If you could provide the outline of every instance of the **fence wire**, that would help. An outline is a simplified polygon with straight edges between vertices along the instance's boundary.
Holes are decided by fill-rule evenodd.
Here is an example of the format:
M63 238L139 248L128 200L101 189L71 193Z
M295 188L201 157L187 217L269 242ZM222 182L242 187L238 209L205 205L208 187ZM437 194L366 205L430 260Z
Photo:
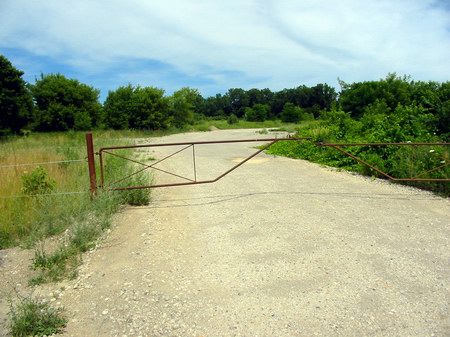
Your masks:
M0 168L4 168L23 167L27 166L46 165L56 164L65 163L70 163L83 162L87 162L87 158L83 159L70 160L54 161L47 162L33 163L28 163L18 164L4 165L0 165Z
M38 196L50 196L69 195L78 195L91 193L88 191L70 191L68 192L60 192L44 194L26 195L18 195L4 196L0 196L0 199L11 199L26 198L30 198Z

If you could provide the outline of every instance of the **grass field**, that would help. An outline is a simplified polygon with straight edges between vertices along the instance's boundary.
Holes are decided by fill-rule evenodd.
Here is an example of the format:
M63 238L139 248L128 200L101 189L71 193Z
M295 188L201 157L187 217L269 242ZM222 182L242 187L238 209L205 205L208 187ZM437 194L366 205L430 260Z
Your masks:
M89 184L86 156L85 134L80 132L34 134L27 137L12 138L0 144L0 249L19 244L29 245L42 238L60 233L76 222L83 221L96 206L91 200L88 192ZM141 137L146 134L136 132L94 132L94 140L96 148L112 144L119 145L131 144L133 137ZM125 171L127 163L123 161L110 162L109 169L111 175L116 171ZM42 188L47 183L53 188ZM32 163L42 163L39 165L27 165ZM35 173L40 170L41 176Z

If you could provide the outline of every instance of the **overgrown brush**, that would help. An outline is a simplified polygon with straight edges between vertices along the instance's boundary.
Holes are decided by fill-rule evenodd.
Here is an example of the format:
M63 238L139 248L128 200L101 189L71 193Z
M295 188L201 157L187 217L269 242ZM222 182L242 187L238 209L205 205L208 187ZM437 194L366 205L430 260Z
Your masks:
M448 138L436 135L430 126L433 116L419 108L398 106L394 113L388 114L371 114L370 110L359 120L351 118L349 114L339 111L325 112L321 120L303 127L300 131L299 136L304 137L311 137L311 141L297 142L280 142L275 144L269 149L269 153L304 159L314 162L357 172L361 174L381 178L385 177L366 165L362 164L332 148L317 145L321 142L338 143L356 143L379 142L383 143L396 142L445 142ZM391 176L398 178L405 178L414 177L440 179L450 177L450 166L446 165L450 159L450 146L402 146L388 145L386 146L347 146L345 150ZM445 182L407 182L406 184L434 191L446 195L450 195L449 184Z

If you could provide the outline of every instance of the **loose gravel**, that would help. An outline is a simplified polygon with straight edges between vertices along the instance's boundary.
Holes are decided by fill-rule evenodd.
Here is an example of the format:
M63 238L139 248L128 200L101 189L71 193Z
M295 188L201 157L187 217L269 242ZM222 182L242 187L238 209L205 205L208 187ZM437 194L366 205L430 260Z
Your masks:
M333 170L300 160L261 155L215 184L154 190L148 207L129 207L117 216L113 227L96 248L86 254L77 279L39 288L40 292L56 305L64 306L70 317L65 336L450 336L449 304L450 300L450 201L426 192ZM253 151L255 144L235 144L224 146L207 146L196 148L199 178L212 178ZM147 140L151 142L167 142L265 137L252 130L234 130L179 135ZM174 170L178 174L192 174L192 165L187 163L190 154L182 154L183 164L172 158L160 167ZM161 159L163 154L149 150L149 155ZM158 174L158 182L166 182L166 178Z

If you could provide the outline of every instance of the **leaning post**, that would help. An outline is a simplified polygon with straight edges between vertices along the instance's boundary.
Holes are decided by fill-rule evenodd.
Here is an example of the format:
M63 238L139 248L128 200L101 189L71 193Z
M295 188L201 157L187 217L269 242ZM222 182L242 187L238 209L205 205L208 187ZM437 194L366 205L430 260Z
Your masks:
M91 197L92 199L95 195L97 191L96 172L95 167L94 150L93 141L93 137L91 132L87 132L86 135L87 156L88 162L89 176Z

